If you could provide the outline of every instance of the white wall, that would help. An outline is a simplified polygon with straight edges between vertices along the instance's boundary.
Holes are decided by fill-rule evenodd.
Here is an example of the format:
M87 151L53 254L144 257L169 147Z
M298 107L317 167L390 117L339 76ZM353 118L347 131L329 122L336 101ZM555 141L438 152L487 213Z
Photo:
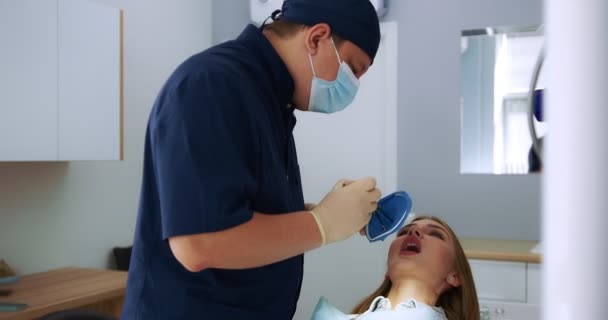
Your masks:
M213 43L215 44L236 38L241 32L250 20L250 0L213 0L213 22L212 35Z
M21 273L29 273L69 265L92 267L108 267L111 247L131 244L135 225L140 189L145 128L149 112L160 87L168 76L179 63L189 56L208 47L211 43L212 0L198 0L97 0L103 3L124 9L124 22L125 160L120 162L8 163L0 161L0 259L5 259Z
M415 212L430 212L445 218L461 237L483 237L528 240L538 240L540 236L540 175L497 176L493 175L460 175L460 107L461 85L460 62L460 30L492 26L527 25L541 24L542 20L542 0L461 0L453 1L431 0L426 1L406 0L390 1L391 8L387 19L399 21L399 87L398 169L399 186L409 191L413 199Z

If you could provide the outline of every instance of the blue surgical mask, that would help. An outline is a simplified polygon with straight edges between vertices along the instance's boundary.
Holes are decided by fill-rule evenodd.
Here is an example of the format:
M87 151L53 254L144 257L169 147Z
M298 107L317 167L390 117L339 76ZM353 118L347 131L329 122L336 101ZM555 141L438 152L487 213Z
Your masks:
M314 68L310 54L309 55L309 60L313 73L308 110L314 112L327 113L327 114L341 111L351 104L357 93L359 85L359 81L350 68L345 62L341 60L332 38L332 44L336 53L340 65L338 71L336 80L332 81L325 80L317 77Z

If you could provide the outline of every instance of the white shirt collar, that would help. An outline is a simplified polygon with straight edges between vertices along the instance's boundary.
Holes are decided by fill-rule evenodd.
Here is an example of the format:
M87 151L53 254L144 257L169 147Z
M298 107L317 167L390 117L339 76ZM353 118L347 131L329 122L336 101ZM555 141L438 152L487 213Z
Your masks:
M403 310L414 309L422 307L426 307L431 308L442 315L446 315L441 307L431 306L425 304L414 299L409 299L409 300L402 302L397 305L395 309L396 311ZM369 309L365 313L387 310L392 310L392 305L389 299L382 296L377 296L372 302Z

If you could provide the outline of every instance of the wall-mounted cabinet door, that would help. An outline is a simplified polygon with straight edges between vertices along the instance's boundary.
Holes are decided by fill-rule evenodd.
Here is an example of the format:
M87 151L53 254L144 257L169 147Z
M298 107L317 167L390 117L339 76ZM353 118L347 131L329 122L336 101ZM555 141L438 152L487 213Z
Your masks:
M57 81L58 37L57 28L56 1L22 0L1 0L0 5L0 160L5 161L31 160L36 161L53 160L57 159L57 106L58 102Z
M122 158L121 133L121 90L122 86L121 69L121 14L120 10L90 1L76 0L59 0L58 20L59 24L59 69L58 140L59 160L116 160Z
M0 161L122 160L122 10L87 0L1 0L0 5L0 76Z

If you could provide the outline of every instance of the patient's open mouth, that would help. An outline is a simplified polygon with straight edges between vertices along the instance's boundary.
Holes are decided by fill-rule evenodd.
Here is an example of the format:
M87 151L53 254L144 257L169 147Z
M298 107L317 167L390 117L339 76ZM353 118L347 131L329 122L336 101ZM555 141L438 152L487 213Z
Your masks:
M422 246L420 241L417 237L413 236L408 236L402 243L400 249L400 254L405 255L410 255L417 254L421 252Z

